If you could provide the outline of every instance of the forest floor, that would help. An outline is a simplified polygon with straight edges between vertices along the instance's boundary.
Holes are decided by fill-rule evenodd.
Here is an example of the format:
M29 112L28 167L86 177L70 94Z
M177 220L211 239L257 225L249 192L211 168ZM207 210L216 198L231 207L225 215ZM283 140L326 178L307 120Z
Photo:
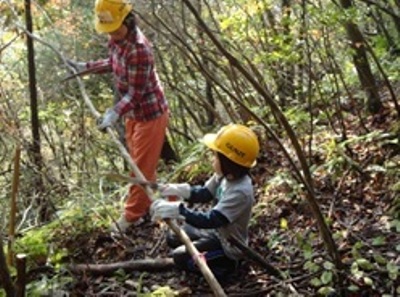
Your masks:
M327 220L343 264L342 287L345 296L395 296L398 292L400 283L397 270L400 264L399 191L391 189L398 181L398 174L387 175L382 166L392 162L399 171L400 161L399 145L385 145L372 139L350 144L345 152L337 156L340 176L330 176L331 172L321 171L314 176L316 195L321 209ZM284 272L287 277L286 281L280 281L270 275L257 263L249 259L243 262L239 272L221 284L227 296L316 296L318 291L326 296L325 288L334 287L338 290L329 256L318 231L318 227L302 191L296 191L289 177L285 182L275 183L275 187L267 187L269 180L284 169L290 169L289 164L279 149L270 143L268 149L263 151L258 164L252 173L256 191L256 206L250 229L250 246L272 265ZM202 276L171 268L158 271L118 271L110 275L93 274L89 273L71 275L73 279L65 288L71 296L175 296L166 294L150 295L157 287L168 287L184 296L212 296L209 286ZM127 236L122 238L112 237L106 229L71 239L64 238L59 244L68 249L71 263L101 264L142 259L167 258L170 251L165 242L166 226L147 219L143 224L129 230ZM385 134L398 120L393 108L388 108L378 115L365 119L365 127L360 127L356 116L348 116L345 124L349 136L365 134L364 128ZM313 154L314 163L323 164L329 160L317 151Z

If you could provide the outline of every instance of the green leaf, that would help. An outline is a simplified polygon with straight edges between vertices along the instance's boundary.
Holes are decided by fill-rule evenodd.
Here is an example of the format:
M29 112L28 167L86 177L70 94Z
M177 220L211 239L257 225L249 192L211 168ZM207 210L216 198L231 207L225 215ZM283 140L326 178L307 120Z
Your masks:
M334 291L331 287L322 287L318 290L318 294L322 296L326 296L330 293Z
M305 243L303 246L303 251L305 259L311 259L312 257L312 247L310 243Z
M360 258L356 260L356 262L357 266L364 270L372 270L374 266L373 265L370 261L364 258Z
M303 268L313 273L318 271L320 269L319 265L318 265L315 263L311 261L307 261L304 265Z
M396 230L396 232L400 233L400 220L394 219L396 220L394 220L391 222L390 223L391 228L395 228Z
M177 295L174 290L173 290L168 286L164 286L166 287L161 287L154 291L150 294L148 295L151 297L170 297L177 296Z
M320 279L318 278L313 278L312 280L311 278L310 284L315 287L320 287L322 284Z
M383 265L384 265L388 262L387 261L382 255L378 254L374 254L373 256L376 263Z
M364 272L361 270L359 268L358 264L355 262L353 262L351 266L351 271L352 275L358 279L359 279L363 276Z
M349 291L353 292L357 292L359 289L359 287L355 285L350 285L348 288Z
M375 246L381 246L385 244L386 240L387 239L383 236L377 236L379 237L375 237L373 240L372 245Z
M324 285L325 285L329 284L332 280L333 276L333 273L330 271L325 271L321 276L321 280Z
M323 263L323 267L327 270L333 270L335 266L334 265L332 262L326 261Z
M392 262L388 262L386 266L387 269L389 274L389 278L393 280L396 280L398 276L399 271L399 267L394 263Z
M366 276L362 278L364 279L363 280L365 284L372 287L373 285L373 281L370 277Z

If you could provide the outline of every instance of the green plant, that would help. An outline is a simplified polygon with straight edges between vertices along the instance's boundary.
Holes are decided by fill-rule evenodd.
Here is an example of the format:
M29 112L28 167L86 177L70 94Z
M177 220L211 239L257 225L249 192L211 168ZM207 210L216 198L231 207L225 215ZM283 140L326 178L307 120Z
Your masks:
M211 163L211 158L209 155L210 150L206 148L204 144L200 143L196 143L187 147L183 149L181 153L183 162L175 165L173 172L164 178L169 181L179 180L190 181L195 177L204 174L211 176L213 173Z
M28 283L26 289L26 295L34 297L51 296L62 296L67 293L65 290L65 286L73 281L73 278L70 276L57 274L53 277L49 277L44 275L38 280Z
M49 244L48 239L51 238L51 230L47 228L41 228L39 229L34 229L27 232L20 238L16 240L15 245L15 252L27 254L28 258L28 266L44 265L47 261L48 256L49 252Z

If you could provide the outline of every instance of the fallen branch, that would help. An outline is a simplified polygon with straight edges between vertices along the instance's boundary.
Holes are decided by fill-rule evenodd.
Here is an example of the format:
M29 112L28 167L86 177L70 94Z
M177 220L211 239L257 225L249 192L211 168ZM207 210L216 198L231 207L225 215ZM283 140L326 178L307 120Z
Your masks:
M270 264L258 253L250 247L244 244L235 237L231 236L228 240L232 244L238 248L250 259L254 261L262 267L264 268L267 273L285 282L281 282L280 284L288 288L293 294L298 295L296 288L290 283L286 284L287 278L281 271ZM251 295L251 294L247 296L255 296L259 294Z
M229 238L229 242L241 250L246 256L260 265L260 266L264 268L267 273L276 277L280 279L280 280L284 279L284 277L282 273L276 268L270 264L258 253L250 247L246 245L241 242L236 238L232 236Z
M104 275L112 274L114 272L122 268L125 271L157 271L170 269L174 267L174 263L172 258L160 258L158 259L148 259L117 262L113 263L105 264L73 264L68 266L69 270L74 273L88 273Z

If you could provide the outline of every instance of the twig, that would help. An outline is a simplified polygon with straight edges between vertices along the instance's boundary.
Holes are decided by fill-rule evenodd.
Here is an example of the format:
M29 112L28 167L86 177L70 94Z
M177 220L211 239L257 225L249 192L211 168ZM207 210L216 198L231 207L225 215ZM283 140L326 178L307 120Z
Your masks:
M153 248L152 249L149 253L148 255L149 257L153 257L158 248L160 247L163 242L165 242L165 236L160 236L156 243L155 243ZM163 234L165 233L163 228Z

